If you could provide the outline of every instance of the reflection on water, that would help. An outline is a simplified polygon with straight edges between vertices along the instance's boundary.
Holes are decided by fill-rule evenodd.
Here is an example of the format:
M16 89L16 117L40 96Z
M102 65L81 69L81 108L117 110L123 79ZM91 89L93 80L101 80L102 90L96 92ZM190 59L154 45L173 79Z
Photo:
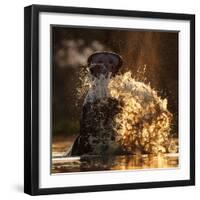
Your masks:
M152 155L151 154L145 155L135 155L113 156L95 156L73 157L54 157L52 160L52 173L56 173L77 172L91 171L114 170L128 170L139 169L162 168L173 168L178 167L178 154L174 153L170 153L172 154L168 154Z

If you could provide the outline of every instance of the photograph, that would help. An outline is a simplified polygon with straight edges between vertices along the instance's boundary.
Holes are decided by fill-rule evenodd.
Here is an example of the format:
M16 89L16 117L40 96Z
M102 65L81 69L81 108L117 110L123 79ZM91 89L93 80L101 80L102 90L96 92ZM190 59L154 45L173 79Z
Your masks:
M178 69L179 53L179 31L158 30L80 26L72 26L51 24L50 31L51 38L50 43L51 83L51 109L51 159L50 170L51 174L88 172L107 171L152 170L179 168L179 135L185 132L179 133L179 119L178 81L179 73Z
M154 12L131 10L123 10L42 5L31 5L25 8L25 19L24 28L25 32L24 77L24 106L26 123L24 129L24 192L33 195L107 191L182 186L195 185L195 18L195 14Z
M2 140L1 141L1 200L34 200L34 195L37 200L60 200L64 199L83 200L130 199L137 200L189 200L200 196L200 174L198 170L200 166L200 145L198 146L200 125L196 120L200 119L200 90L195 87L200 85L200 68L195 55L200 53L200 48L195 44L200 42L200 26L196 26L196 20L200 18L200 7L198 1L152 1L142 0L138 1L94 0L81 1L77 0L46 1L42 0L30 1L18 0L1 1L1 35L0 40L1 56L0 81L1 101L0 115Z

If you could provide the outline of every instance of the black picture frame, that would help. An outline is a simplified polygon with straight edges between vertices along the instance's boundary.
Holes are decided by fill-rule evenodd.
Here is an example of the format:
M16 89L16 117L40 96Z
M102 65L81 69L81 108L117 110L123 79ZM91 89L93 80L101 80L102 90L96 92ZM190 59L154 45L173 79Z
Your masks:
M67 193L88 192L101 191L118 190L135 189L180 186L195 185L195 15L187 14L164 13L156 12L131 11L123 10L98 9L96 8L69 7L38 5L32 5L24 8L24 14L24 71L24 117L24 192L31 195L39 195L52 194ZM190 180L184 180L168 181L154 182L136 183L118 184L100 185L73 187L39 188L39 12L60 13L71 13L95 15L116 16L133 17L150 18L159 19L182 20L188 20L190 23Z

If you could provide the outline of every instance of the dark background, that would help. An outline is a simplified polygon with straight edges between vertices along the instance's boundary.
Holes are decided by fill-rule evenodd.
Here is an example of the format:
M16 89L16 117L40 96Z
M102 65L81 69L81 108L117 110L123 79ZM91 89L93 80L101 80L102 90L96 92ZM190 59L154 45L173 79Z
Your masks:
M178 133L178 33L172 32L163 32L130 30L113 30L82 28L78 27L74 28L53 26L52 29L52 110L52 122L53 136L60 135L77 135L79 132L79 120L81 109L82 99L77 104L76 87L80 87L79 75L81 68L87 67L87 59L89 55L96 51L106 50L113 51L119 54L123 57L122 73L131 69L133 76L136 75L147 82L150 82L151 86L157 90L162 98L168 98L168 108L174 117L172 127L172 135L173 133L176 137ZM146 70L145 75L138 73L138 69L142 69L145 64L146 66Z

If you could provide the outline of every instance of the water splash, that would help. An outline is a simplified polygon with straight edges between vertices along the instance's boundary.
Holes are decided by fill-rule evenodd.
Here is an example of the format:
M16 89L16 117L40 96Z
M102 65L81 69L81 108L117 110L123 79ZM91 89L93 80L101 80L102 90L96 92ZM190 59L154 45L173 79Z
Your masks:
M142 82L136 81L132 76L130 72L124 73L126 74L116 76L110 81L109 88L111 96L123 102L122 111L115 117L117 138L123 147L129 152L135 152L156 153L161 152L163 153L167 151L168 142L171 129L170 126L172 119L172 115L167 109L167 99L162 99L158 96L157 92L148 85Z
M151 153L155 154L169 152L177 152L178 150L177 139L171 138L170 134L171 130L171 123L174 116L167 110L167 99L163 99L158 95L157 91L148 84L137 80L137 78L133 78L130 71L123 74L115 75L117 76L111 78L110 74L106 76L102 75L98 78L90 76L87 72L82 74L81 78L82 84L81 88L78 88L78 92L79 98L83 96L85 91L89 90L84 102L84 104L94 102L98 100L104 103L111 98L115 99L119 102L120 112L116 115L112 121L112 127L115 133L115 143L121 146L124 152L132 154L143 153Z

